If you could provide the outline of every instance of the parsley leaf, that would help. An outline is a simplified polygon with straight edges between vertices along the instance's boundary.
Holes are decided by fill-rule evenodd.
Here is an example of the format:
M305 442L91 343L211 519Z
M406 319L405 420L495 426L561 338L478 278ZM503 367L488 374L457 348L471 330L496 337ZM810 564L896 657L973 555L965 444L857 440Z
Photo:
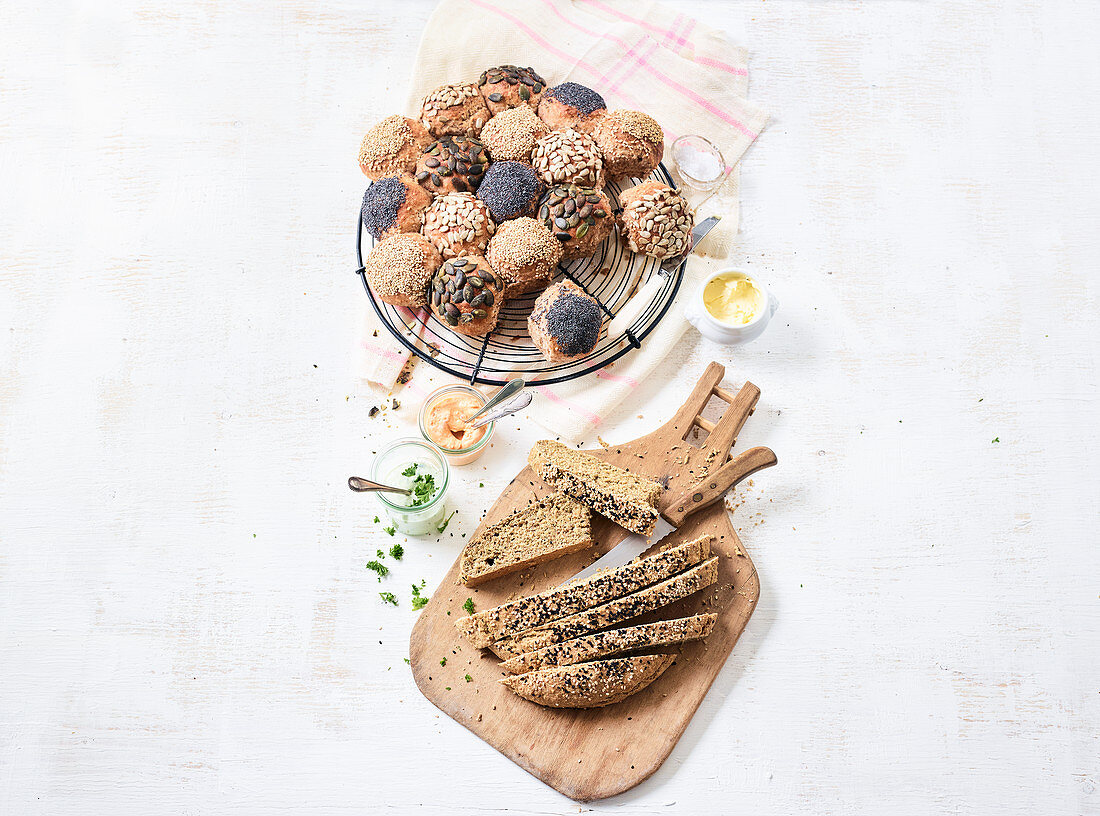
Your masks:
M384 602L389 603L395 606L400 605L396 597L393 593L389 592L380 592L379 595Z
M421 584L418 586L415 584L412 585L412 607L414 611L418 611L424 607L429 602L430 597L421 595L421 590L426 584L426 580L422 580Z
M401 474L402 476L411 477L415 476L417 471L418 465L417 463L411 463Z
M383 564L375 560L371 560L366 563L366 568L372 570L377 574L379 583L382 578L388 575L389 569Z
M444 521L442 525L437 528L439 533L442 534L446 529L450 522L450 521L457 512L457 510L453 510L451 515L447 517Z
M467 683L472 682L473 679L470 674L467 673L465 676L465 680Z
M440 663L441 667L445 667L447 662L447 658L443 657L440 661Z
M391 537L395 535L396 529L394 526L383 527L384 532L391 536Z
M403 557L404 551L403 547L400 543L395 543L390 549L389 553L392 558L399 560Z
M463 605L463 607L470 615L474 614L475 608L472 599L468 597Z

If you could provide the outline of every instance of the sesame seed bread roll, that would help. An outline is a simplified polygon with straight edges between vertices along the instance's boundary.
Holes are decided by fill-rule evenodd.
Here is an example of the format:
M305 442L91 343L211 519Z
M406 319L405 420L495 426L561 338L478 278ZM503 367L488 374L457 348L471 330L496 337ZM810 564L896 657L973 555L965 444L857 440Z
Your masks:
M428 291L433 275L442 263L442 258L433 244L420 233L402 233L385 239L373 247L364 262L365 273L371 289L380 299L389 304L416 309L428 306Z

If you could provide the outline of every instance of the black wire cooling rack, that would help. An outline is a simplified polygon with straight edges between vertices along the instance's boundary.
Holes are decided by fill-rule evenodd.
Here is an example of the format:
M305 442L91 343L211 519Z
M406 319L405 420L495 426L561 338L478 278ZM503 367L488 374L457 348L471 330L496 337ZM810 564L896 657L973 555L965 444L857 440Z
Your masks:
M567 277L597 300L607 317L595 350L582 358L556 363L546 361L527 333L527 320L539 292L508 299L501 310L496 328L485 337L468 336L456 333L427 309L416 311L387 304L375 297L367 282L364 267L364 236L369 243L367 250L376 243L369 233L364 234L361 216L357 218L356 272L378 317L400 343L430 365L468 382L499 386L516 376L543 384L561 383L595 372L638 347L668 311L681 284L685 262L666 275L656 297L634 320L624 337L607 338L607 325L632 294L660 271L660 261L631 252L613 232L593 256L561 264L558 278ZM618 208L618 194L634 182L609 184L604 188L614 208ZM648 177L676 187L663 163Z

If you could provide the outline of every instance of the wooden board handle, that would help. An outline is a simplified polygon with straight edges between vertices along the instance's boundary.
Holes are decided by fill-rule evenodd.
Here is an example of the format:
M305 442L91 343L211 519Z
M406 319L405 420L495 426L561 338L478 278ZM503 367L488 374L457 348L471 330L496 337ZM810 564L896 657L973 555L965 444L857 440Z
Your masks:
M709 432L705 445L705 452L713 458L717 457L717 462L724 462L737 437L756 405L761 395L760 389L751 382L746 382L734 398L718 421ZM716 392L723 390L715 387Z
M729 489L753 473L776 464L777 459L773 451L766 447L755 447L740 454L692 487L670 498L662 515L673 527L680 527L689 515L711 505L722 498Z

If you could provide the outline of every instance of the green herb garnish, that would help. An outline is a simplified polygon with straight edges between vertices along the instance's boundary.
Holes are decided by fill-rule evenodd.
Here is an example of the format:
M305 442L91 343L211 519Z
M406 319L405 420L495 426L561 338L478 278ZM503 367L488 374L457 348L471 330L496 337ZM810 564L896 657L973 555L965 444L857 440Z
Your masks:
M376 515L374 518L374 523L378 523L380 522L380 518Z
M383 564L375 560L371 560L366 563L366 568L372 570L377 574L379 582L380 582L382 578L388 575L390 569Z
M475 609L472 599L468 597L463 605L463 607L470 615L474 614Z
M430 598L421 594L421 590L426 584L426 580L422 580L421 584L418 586L415 584L412 585L412 607L414 611L418 611L424 607L429 602Z
M383 527L384 532L391 536L391 537L395 535L396 529L394 526Z
M378 549L377 551L376 549L376 557L380 559L384 557L385 555L384 551L382 549Z
M437 528L439 533L442 534L446 529L450 521L457 512L455 509L445 520L442 525Z
M472 678L470 674L466 674L465 676L465 680L467 683L472 682Z
M389 554L393 559L400 560L403 556L404 550L401 544L397 543L390 548Z
M444 657L440 660L440 663L441 667L445 667L448 658Z
M402 472L401 476L411 477L415 476L418 468L418 463L413 463Z
M380 592L379 594L381 598L384 602L389 603L395 606L399 605L398 599L396 597L392 592Z

